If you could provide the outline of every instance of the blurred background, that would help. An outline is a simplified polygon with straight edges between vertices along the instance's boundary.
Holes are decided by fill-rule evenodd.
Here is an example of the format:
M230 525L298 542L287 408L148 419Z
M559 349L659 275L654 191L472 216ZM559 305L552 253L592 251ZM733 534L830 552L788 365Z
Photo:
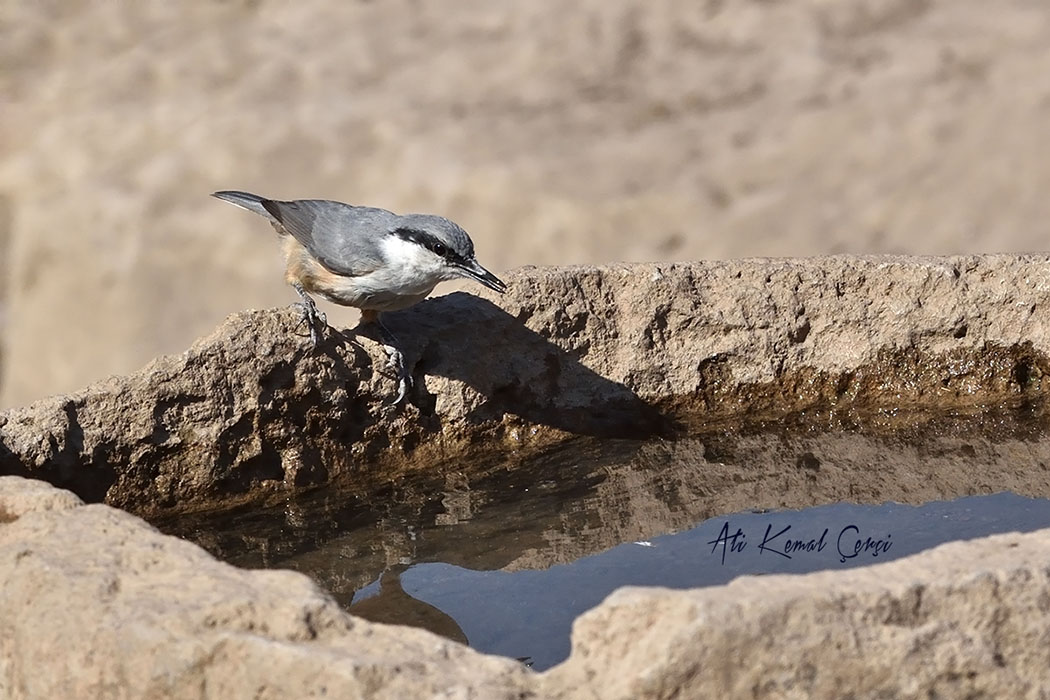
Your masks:
M81 2L0 0L0 408L71 390L112 373L132 372L157 354L182 351L233 311L292 303L274 233L264 220L207 196L216 189L245 189L276 198L316 197L450 216L472 233L482 263L499 274L514 266L858 253L936 254L1046 250L1050 223L1050 3L1040 0L506 0ZM354 314L322 306L340 326L355 323Z

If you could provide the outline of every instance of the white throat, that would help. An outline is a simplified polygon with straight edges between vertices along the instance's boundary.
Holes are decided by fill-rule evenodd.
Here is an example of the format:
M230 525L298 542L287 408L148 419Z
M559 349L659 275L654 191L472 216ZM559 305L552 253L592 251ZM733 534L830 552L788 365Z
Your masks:
M383 271L384 280L392 287L414 292L431 289L439 282L456 277L455 273L450 270L443 259L421 245L407 241L395 235L384 237L382 244L383 254L387 261Z

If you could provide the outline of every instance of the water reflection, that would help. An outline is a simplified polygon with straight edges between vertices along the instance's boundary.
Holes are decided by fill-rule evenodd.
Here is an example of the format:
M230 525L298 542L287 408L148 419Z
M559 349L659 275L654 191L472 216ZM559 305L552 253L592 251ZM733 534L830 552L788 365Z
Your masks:
M1043 414L1033 408L982 414L905 417L884 414L865 421L827 417L774 427L729 428L673 443L583 439L533 459L508 458L484 465L450 462L435 470L431 481L388 484L371 493L324 492L271 510L245 509L221 515L158 524L167 531L192 539L239 566L292 568L310 574L353 613L375 620L420 626L486 652L531 658L541 670L567 656L571 621L622 584L688 587L720 584L742 574L791 573L859 565L904 556L943 542L1005 531L1050 527L1050 502L1009 494L964 498L1007 491L1043 499L1050 497L1050 447ZM928 503L918 509L885 501ZM863 549L844 559L842 546L850 553L858 541Z
M917 507L894 504L878 506L833 505L803 510L716 517L684 532L618 545L610 550L542 570L480 571L444 563L420 563L402 572L398 582L415 606L429 605L439 609L456 621L456 630L480 651L514 657L531 655L536 670L548 668L569 656L571 623L580 614L600 603L612 591L627 584L687 588L723 584L744 574L805 573L818 570L850 568L907 556L944 542L1010 531L1027 531L1050 527L1050 501L1005 494L971 497ZM818 539L827 529L823 550L796 551L785 557L774 550L785 541L782 537L762 548L763 536L785 530L806 542ZM893 543L887 552L853 554L858 535L861 542L871 534ZM740 550L728 553L722 564L723 549L717 543L724 529L746 533ZM443 631L421 624L441 635ZM852 557L842 562L842 553Z
M377 622L408 625L422 628L461 643L468 644L468 638L454 618L433 605L424 602L407 594L402 585L401 576L409 567L405 565L399 565L383 572L377 582L364 587L356 591L348 608L353 614Z

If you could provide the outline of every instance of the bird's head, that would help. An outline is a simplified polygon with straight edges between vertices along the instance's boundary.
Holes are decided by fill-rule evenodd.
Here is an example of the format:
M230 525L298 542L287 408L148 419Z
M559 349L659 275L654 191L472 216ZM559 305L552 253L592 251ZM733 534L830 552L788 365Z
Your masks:
M418 265L429 268L435 276L445 280L460 278L472 279L501 294L506 291L506 284L477 262L472 241L467 233L457 224L440 216L423 214L408 214L398 218L396 225L391 230L391 234L410 245Z

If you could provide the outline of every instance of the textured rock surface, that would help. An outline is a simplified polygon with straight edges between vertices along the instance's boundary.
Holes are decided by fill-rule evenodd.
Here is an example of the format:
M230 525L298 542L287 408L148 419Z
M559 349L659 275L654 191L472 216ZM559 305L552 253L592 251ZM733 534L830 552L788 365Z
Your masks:
M0 512L17 512L27 500L39 503L44 490L57 508L40 507L0 526L0 696L7 698L376 698L435 697L464 698L521 698L533 681L521 665L507 659L485 656L417 629L375 625L350 616L303 575L285 571L246 571L218 562L193 544L160 534L135 517L104 505L70 506L68 494L21 478L0 477Z
M566 434L648 436L719 419L774 415L816 407L854 408L969 405L1042 396L1050 344L1050 257L1002 256L944 258L853 257L519 270L508 277L512 291L498 300L456 293L384 318L402 343L417 380L408 408L394 413L387 405L395 390L377 343L350 333L333 333L313 352L292 310L239 313L183 355L161 358L133 376L110 379L76 393L0 413L0 472L41 477L89 500L102 500L140 512L266 498L324 483L369 484L429 468L435 461L538 445Z
M42 481L22 479L10 476L0 476L0 491L3 495L0 505L0 522L11 522L26 514L41 511L55 511L73 508L83 505L83 501L71 492L56 488Z
M58 507L40 506L14 520L0 521L0 696L17 699L66 697L221 698L348 697L564 698L943 697L1041 697L1047 693L1050 655L1050 531L1004 535L948 545L892 563L869 568L798 576L743 577L725 586L696 590L622 589L575 623L571 659L545 674L533 675L511 660L488 657L420 630L372 624L348 615L304 577L290 572L240 570L216 561L194 545L161 535L135 517L103 505L77 506L56 493L47 499ZM0 511L11 513L51 488L18 478L0 478Z
M580 617L573 627L573 657L544 676L545 688L556 698L818 698L1045 697L1050 690L1050 624L1050 530L1023 535L1011 534L947 544L916 556L863 569L796 576L741 577L725 586L689 591L625 588L611 595L602 605Z
M217 3L5 3L0 12L0 94L4 95L0 195L11 203L13 244L0 263L13 268L0 406L22 405L49 393L69 392L110 373L128 373L160 353L179 351L235 309L280 304L294 297L283 285L269 228L257 219L206 197L210 191L237 186L285 197L323 196L403 210L437 211L460 221L476 237L483 261L498 271L517 265L850 253L960 253L1041 250L1050 238L1050 141L1043 136L1050 111L1050 5L1029 0L781 0L777 2L467 0L440 6L403 0L360 2L255 0Z

